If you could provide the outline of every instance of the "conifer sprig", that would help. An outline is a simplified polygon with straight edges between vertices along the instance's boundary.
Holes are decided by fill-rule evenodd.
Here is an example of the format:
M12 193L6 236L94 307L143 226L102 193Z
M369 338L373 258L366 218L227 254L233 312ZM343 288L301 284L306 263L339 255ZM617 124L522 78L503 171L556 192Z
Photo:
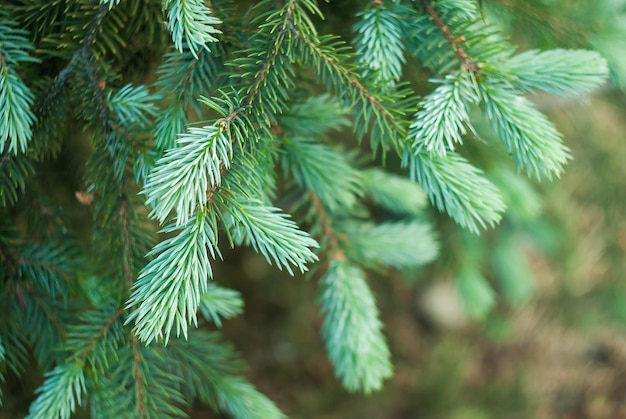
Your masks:
M349 63L353 57L344 43L332 36L324 36L316 37L306 33L298 33L303 48L302 53L304 62L315 70L319 79L341 99L345 107L352 109L353 118L353 127L358 139L362 140L368 131L372 150L376 152L380 146L385 154L388 148L400 153L406 132L405 115L413 110L413 103L408 90L395 90L383 95L369 89Z
M582 50L571 50L556 49L547 51L529 50L513 56L502 64L504 73L511 77L514 84L523 90L533 92L536 88L558 96L571 96L587 93L604 83L608 72L607 61L594 51Z
M375 72L374 80L384 85L394 86L400 79L402 75L402 67L405 62L402 26L399 18L392 5L391 8L388 2L373 2L371 6L357 15L362 19L354 27L357 34L354 41L359 62L366 70L362 74L367 77L369 72Z
M380 169L371 168L361 171L360 175L363 191L363 195L377 205L394 214L411 217L418 217L422 214L427 202L427 196L422 188L416 183L411 181L405 177L390 174Z
M206 126L201 128L190 128L188 133L180 135L178 141L179 147L170 149L157 163L154 170L148 175L144 192L147 197L146 203L154 208L151 213L161 224L165 221L172 211L176 211L176 225L186 224L196 211L205 207L209 190L221 185L222 171L229 168L232 155L232 141L224 135L221 129L213 126Z
M181 333L186 337L188 333L188 322L197 325L197 312L202 295L207 291L207 281L212 278L212 270L209 255L214 259L221 256L217 243L217 228L215 219L200 211L195 218L190 220L181 228L174 226L166 227L162 232L167 233L179 231L177 235L158 244L147 256L155 256L142 271L133 287L133 293L127 304L128 308L138 305L127 318L126 324L133 322L135 332L141 341L148 344L154 340L168 341L173 327L178 337Z
M281 419L285 417L275 404L244 379L234 374L241 369L241 365L234 357L234 352L231 345L220 342L218 334L195 330L187 341L178 340L174 341L168 346L167 351L174 361L171 370L176 376L183 377L184 390L210 406L216 411L226 412L233 417L239 419L257 419L272 418ZM212 348L208 352L205 348Z
M427 153L420 152L415 154L407 150L403 158L403 163L408 169L412 178L420 183L428 194L432 203L441 211L446 211L459 225L477 233L483 228L494 225L498 223L505 208L505 205L496 187L484 177L481 171L470 164L461 156L453 152L447 153L445 157L440 157Z
M568 148L562 143L561 136L552 123L525 98L517 95L506 84L488 83L481 83L480 87L484 112L506 147L507 151L513 156L518 167L526 171L528 175L540 178L544 176L548 178L559 175L570 156Z
M80 365L75 363L70 362L65 364L59 365L47 373L44 384L38 390L39 396L31 406L27 418L32 419L47 417L51 417L63 419L68 419L78 406L82 405L83 396L86 391L85 378L84 373Z
M318 196L327 208L331 211L348 209L355 205L357 196L360 195L360 189L358 173L343 156L329 147L310 138L293 136L284 140L283 147L286 152L282 158L286 178L293 177L300 187L310 190Z
M387 222L378 225L371 222L355 221L345 222L339 225L338 229L345 235L345 247L349 259L365 267L373 268L380 267L393 267L400 270L406 270L424 265L434 260L438 253L438 245L433 233L427 225L416 220L409 221Z
M167 12L167 24L172 36L173 43L177 50L182 52L186 46L196 59L200 50L204 48L208 50L208 43L217 42L217 38L214 36L222 32L214 26L221 24L221 20L211 15L211 11L204 1L200 0L163 0L163 5Z
M202 315L207 321L211 321L218 327L222 327L222 319L230 319L242 313L244 304L240 293L234 290L216 285L210 282L207 286L207 291L202 295L199 309Z
M274 263L279 269L285 268L290 275L294 274L292 266L296 267L301 273L307 270L306 264L318 260L312 249L318 247L317 242L306 233L298 228L296 224L277 208L266 206L260 200L252 198L246 199L239 197L232 199L226 195L224 202L225 210L232 216L234 235L242 237L251 244L255 251L262 254L270 265Z
M159 78L155 84L160 90L160 96L172 99L155 125L155 149L160 150L165 150L175 147L177 136L186 130L188 122L188 112L192 111L201 116L203 108L198 100L199 95L206 95L217 88L219 76L224 69L225 53L222 46L218 43L211 52L200 50L196 58L190 51L166 53L162 64L157 71Z
M454 150L456 144L462 144L462 136L466 134L466 126L470 125L469 110L469 105L478 103L479 98L475 88L476 82L471 72L461 71L447 76L441 80L432 80L440 85L420 103L422 108L416 113L414 121L409 128L408 137L415 152L420 152L423 148L428 152L441 156L445 156L447 150Z
M325 317L322 330L329 356L342 383L347 390L353 392L358 390L368 393L381 387L383 381L391 376L392 372L389 349L386 344L373 295L366 283L363 271L344 260L334 259L320 282L321 289L320 302Z
M35 116L31 109L34 99L34 95L18 75L17 70L21 64L37 62L39 61L28 54L35 48L27 37L28 33L24 30L18 28L16 23L3 18L4 13L0 12L0 40L0 156L6 148L10 153L16 154L25 152L32 137L32 127L35 121Z

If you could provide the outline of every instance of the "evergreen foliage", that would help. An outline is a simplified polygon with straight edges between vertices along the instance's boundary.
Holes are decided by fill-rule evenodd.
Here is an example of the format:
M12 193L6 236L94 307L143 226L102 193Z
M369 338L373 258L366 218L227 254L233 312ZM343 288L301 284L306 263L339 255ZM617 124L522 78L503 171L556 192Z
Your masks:
M553 124L525 95L540 90L563 96L588 93L605 81L608 63L596 52L579 49L516 52L491 18L485 19L477 3L470 0L374 1L353 12L357 19L352 40L320 34L323 16L315 0L260 1L247 10L227 0L208 3L200 0L0 1L0 252L3 316L0 325L0 362L20 376L31 352L46 374L27 417L68 418L82 405L95 417L184 417L195 399L236 418L282 418L279 408L240 375L241 367L233 348L207 329L241 313L244 301L237 291L223 287L211 268L225 247L249 246L276 267L294 276L318 265L319 301L324 319L321 333L337 376L348 391L379 390L394 369L374 296L366 281L366 269L413 270L436 258L439 242L425 214L426 201L474 234L497 224L504 214L507 179L472 151L478 120L488 123L519 171L538 178L558 177L571 155ZM76 198L91 209L92 219L85 231L72 231L48 203L52 195L45 187L44 164L78 143L87 143L84 189ZM495 293L480 272L481 255L469 255L459 263L457 285L470 313L480 318L495 303ZM408 82L415 77L415 65L430 78L431 89L420 99ZM504 295L521 303L530 291L514 281L504 285ZM500 251L514 253L515 247L506 242ZM476 236L465 234L470 247Z

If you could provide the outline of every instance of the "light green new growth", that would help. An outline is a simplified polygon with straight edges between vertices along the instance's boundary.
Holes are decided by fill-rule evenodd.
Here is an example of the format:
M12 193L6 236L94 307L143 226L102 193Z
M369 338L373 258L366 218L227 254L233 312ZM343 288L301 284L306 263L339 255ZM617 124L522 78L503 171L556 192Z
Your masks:
M217 229L212 219L200 212L196 218L188 221L181 229L171 225L164 229L165 233L180 231L177 235L158 244L147 256L155 256L141 272L133 288L133 293L127 304L128 308L138 305L127 318L126 323L135 322L134 331L141 340L149 343L153 340L163 340L168 342L172 328L176 327L176 336L188 334L188 323L197 324L197 312L203 293L207 292L207 283L212 277L210 256L214 259L221 256L217 244Z
M301 187L309 189L317 195L327 207L331 211L348 209L355 205L357 197L360 193L358 174L343 155L333 150L329 146L319 143L312 138L302 137L293 137L284 139L283 146L286 152L282 159L286 178L292 177Z
M351 222L340 224L337 228L346 234L346 250L350 260L367 267L387 266L402 270L418 267L432 261L438 255L438 245L434 234L428 226L418 221L402 221L398 222L386 222L378 225L368 222Z
M382 170L373 168L361 171L361 181L364 192L362 193L376 204L383 207L389 211L401 215L412 217L419 217L423 212L424 208L427 204L427 197L423 189L417 184L404 177L390 174Z
M536 88L558 96L569 96L587 93L601 85L605 82L608 71L608 62L596 52L585 50L568 50L556 49L547 51L529 50L516 55L505 61L503 68L507 74L514 77L513 82L522 89L532 92Z
M345 388L350 391L361 390L368 393L381 387L384 379L389 378L392 373L389 350L381 330L382 326L372 293L365 281L364 271L344 261L334 260L320 282L321 293L319 299L325 316L322 331L329 356L337 374Z
M408 138L415 152L419 152L423 149L430 153L441 156L445 156L447 151L455 150L455 144L462 144L462 136L466 134L466 126L470 126L469 105L479 103L479 98L475 88L476 82L471 72L458 72L447 76L442 80L432 80L440 85L420 103L422 109L416 113L413 124L409 128Z
M162 224L173 210L176 215L176 225L185 225L194 214L197 208L204 208L209 190L216 187L221 183L221 172L229 167L232 153L231 141L222 133L220 129L212 126L207 126L202 128L190 128L188 133L180 135L178 141L179 147L169 149L163 157L158 161L154 170L148 175L144 192L147 196L146 204L153 206L151 214Z
M530 176L551 178L560 175L566 162L570 158L569 149L562 143L561 136L553 125L547 118L534 107L532 103L522 96L518 96L505 83L484 83L480 85L483 102L483 108L487 117L503 142L508 153L513 156L518 167Z
M218 18L211 16L211 11L203 0L163 0L163 5L167 12L167 24L172 36L173 43L178 51L183 52L184 48L188 48L196 59L200 50L204 48L208 50L208 43L218 41L214 36L222 32L214 27L222 22Z
M27 418L34 419L47 417L52 418L69 419L71 415L82 402L83 395L86 391L84 374L81 366L72 362L60 365L47 373L44 384L37 391L40 395L31 406Z
M262 254L269 264L273 263L280 269L285 268L290 275L294 274L292 266L296 267L301 273L307 270L306 264L318 259L311 249L319 247L317 242L311 238L309 234L299 229L297 225L285 214L278 208L265 206L259 199L235 199L225 199L225 210L229 212L234 222L233 229L235 235L241 235L251 244L255 251Z
M0 12L0 154L6 149L10 152L16 154L25 152L32 137L32 126L36 120L31 108L34 100L34 95L19 76L17 70L20 64L39 61L28 54L35 48L27 38L28 32L18 28L16 22L4 19L4 13Z
M375 81L391 87L400 80L402 73L402 67L405 62L402 27L397 15L389 5L382 3L374 4L359 15L361 19L354 28L357 33L354 41L359 63L365 67L364 76L373 71Z
M461 156L453 152L447 153L445 157L441 157L421 152L413 154L409 151L405 151L403 165L408 167L411 177L419 182L428 194L432 203L441 211L445 211L460 225L476 233L482 228L495 225L500 219L505 205L496 187L483 176L481 171L470 164Z

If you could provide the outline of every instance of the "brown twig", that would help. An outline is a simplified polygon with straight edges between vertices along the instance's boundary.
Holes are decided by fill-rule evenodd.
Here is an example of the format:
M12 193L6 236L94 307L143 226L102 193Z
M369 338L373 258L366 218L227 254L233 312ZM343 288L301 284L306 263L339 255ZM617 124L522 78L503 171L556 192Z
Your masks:
M426 11L431 17L438 28L444 37L451 45L455 53L464 66L467 71L475 72L478 67L469 57L462 44L465 40L464 36L455 37L448 26L444 23L439 14L431 4L429 0L421 0L422 3Z
M123 307L115 311L109 320L103 325L95 336L91 340L88 346L79 354L78 358L80 361L84 361L90 351L94 348L97 343L107 332L110 328L118 319L124 311Z
M348 259L340 245L338 236L332 225L321 200L314 192L310 192L312 202L322 226L323 233L328 241L329 253L330 259L338 261L345 261Z
M143 379L143 375L140 368L140 365L142 361L141 356L138 349L139 344L136 335L133 335L133 346L134 368L137 396L137 408L139 411L139 417L142 418L146 417L146 410L143 399L144 397L145 391L142 384Z

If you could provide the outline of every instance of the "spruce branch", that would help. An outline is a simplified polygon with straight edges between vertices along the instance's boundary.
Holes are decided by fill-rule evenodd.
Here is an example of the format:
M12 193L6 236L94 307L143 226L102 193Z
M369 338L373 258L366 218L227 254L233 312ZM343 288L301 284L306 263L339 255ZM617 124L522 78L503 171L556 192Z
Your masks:
M94 271L118 284L119 288L116 296L107 295L117 303L120 298L124 298L127 291L135 280L137 273L146 265L145 255L153 245L156 234L146 220L144 209L145 203L141 196L137 195L135 186L131 180L132 175L127 157L127 144L120 140L117 156L112 156L106 144L100 144L88 162L87 186L93 198L92 206L95 228L93 239L94 246L93 253L97 262ZM102 295L93 295L95 301L109 301ZM115 257L120 263L110 264L110 256Z
M68 417L81 405L88 404L92 417L184 417L196 398L219 413L239 418L280 418L284 416L272 401L239 375L241 363L219 335L196 329L198 315L218 326L243 310L241 294L212 283L212 262L221 256L217 238L222 234L231 246L249 245L269 262L290 273L307 270L321 253L326 270L319 282L319 298L324 318L322 334L337 375L349 391L374 391L393 371L374 296L366 281L364 268L412 269L432 259L439 248L435 235L422 218L427 195L436 207L473 232L498 222L505 207L497 189L474 164L455 151L471 129L470 108L478 104L521 169L538 177L558 174L569 155L557 132L522 94L539 90L565 95L585 93L598 86L606 75L606 63L596 54L578 50L530 51L517 55L494 27L481 20L475 0L374 0L361 9L352 42L318 34L313 16L322 16L314 0L263 0L247 13L230 9L231 0L127 0L29 2L9 0L0 14L0 120L11 123L0 126L0 204L7 207L0 212L0 302L8 308L0 314L0 363L22 374L34 353L40 368L49 371L28 417ZM74 136L63 147L79 158L80 131L90 133L92 154L87 164L86 192L77 195L93 215L91 246L81 253L95 263L82 263L64 233L72 228L44 197L54 195L53 179L26 179L34 173L46 176L49 164L33 164L59 152L62 137ZM477 265L485 255L461 256L456 284L471 316L482 317L495 305L495 293ZM414 181L386 172L347 149L343 127L350 124L359 143L366 137L374 153L396 151ZM510 241L493 253L495 272L504 275L502 292L512 301L521 301L529 294L501 264L519 249ZM422 78L404 63L405 48L417 57L413 64L433 73L433 89L420 103L403 82ZM144 86L128 82L153 78L153 65L165 51L166 29L171 33L170 52L161 58L154 95ZM311 234L304 229L274 202L286 205L312 227ZM517 197L527 205L520 212L537 211L535 198ZM44 65L36 65L28 38L34 39ZM501 189L522 189L500 174ZM159 245L151 217L164 226ZM320 88L311 75L333 95L309 96ZM465 250L481 247L468 239ZM146 183L141 194L133 181ZM24 138L11 142L20 129ZM232 16L223 24L216 16ZM275 173L280 164L285 180Z
M108 360L115 352L118 346L122 341L122 332L120 319L124 312L123 308L119 308L115 310L108 308L86 311L79 316L79 322L69 327L64 347L68 351L73 354L72 359L84 368L88 362L93 368L102 372L108 367Z
M243 98L237 101L236 107L215 123L226 132L230 132L232 138L243 141L245 137L232 125L249 124L261 132L267 131L274 120L274 116L282 112L288 97L286 88L293 85L291 78L293 72L291 65L295 59L294 54L293 33L299 25L310 25L303 16L298 0L289 0L283 7L265 16L265 22L261 24L261 30L252 37L252 41L267 46L265 50L260 50L252 48L246 51L247 55L235 58L232 63L240 68L242 72L233 76L233 82L248 80L249 84L243 90ZM237 135L232 134L233 127ZM268 2L262 2L266 7ZM309 1L303 0L305 4Z
M286 137L294 136L311 137L319 138L324 136L330 131L339 131L344 127L350 126L349 116L349 110L343 106L335 97L328 94L322 94L315 96L311 96L302 101L298 101L294 103L282 114L278 118L278 125L284 132Z
M200 210L194 218L181 227L173 225L165 228L161 232L168 233L179 231L178 235L167 239L155 246L148 256L155 256L141 272L132 289L132 294L126 305L127 309L136 306L126 319L125 324L134 323L134 331L142 342L148 344L154 340L168 342L172 330L175 326L177 337L182 332L186 338L188 331L188 323L197 324L197 312L202 296L207 290L207 281L213 277L209 255L214 259L221 256L217 243L217 226L214 218Z
M17 376L22 376L31 361L30 357L31 353L27 343L22 337L15 333L11 333L8 322L10 321L7 310L4 310L0 319L0 325L3 331L3 343L5 350L6 366Z
M151 124L150 118L154 118L157 114L158 109L154 102L156 98L149 93L148 89L144 86L134 86L131 84L127 84L115 92L109 92L106 96L105 101L109 110L116 116L117 124L113 127L119 130L123 127L129 129L135 126L146 128Z
M535 176L538 180L543 176L550 178L560 175L566 162L571 158L568 148L562 143L561 135L543 113L537 110L532 103L522 96L518 96L514 90L507 84L503 82L484 82L479 85L484 112L506 147L507 152L512 155L519 169L525 170L528 176Z
M404 154L402 163L404 167L408 167L411 178L418 181L430 197L430 201L441 211L445 211L460 225L467 228L474 233L478 233L479 227L484 228L498 223L505 208L505 205L496 187L484 177L481 171L473 166L462 157L454 152L447 153L445 157L439 157L425 152L413 153L408 147Z
M263 255L269 264L275 263L279 269L285 268L290 275L294 274L292 266L303 272L307 270L307 263L316 261L317 257L311 249L319 247L316 241L303 231L278 208L267 206L260 200L253 198L247 198L239 194L232 196L223 194L223 208L232 218L232 225L228 226L235 236L242 237L251 244L254 250Z
M40 244L28 244L21 248L18 255L15 260L17 264L17 275L30 283L38 290L53 298L59 297L66 299L69 293L68 286L70 281L73 277L75 267L71 265L75 250L70 245Z
M361 221L348 221L340 223L339 228L345 236L344 244L349 260L365 267L377 268L384 267L392 267L396 269L409 269L418 267L434 260L438 253L438 245L433 232L427 224L414 220L403 220L405 221L387 222L379 224Z
M52 418L69 419L71 415L75 410L77 406L81 405L83 400L83 395L86 391L85 381L85 377L81 366L75 363L70 362L65 364L59 365L46 374L46 378L43 384L37 391L38 397L30 407L29 412L26 418L30 419L47 418Z
M29 158L22 154L14 155L8 150L0 154L0 205L5 206L15 204L18 200L19 196L23 193L26 188L26 179L30 174L34 172L34 168Z
M285 178L293 177L301 188L309 190L319 197L329 211L340 211L352 208L356 203L357 197L361 194L358 173L350 164L345 157L324 144L320 144L311 138L294 136L283 140L283 146L284 152L282 160Z
M281 96L286 98L286 94L281 86L289 81L283 78L284 71L275 71L276 67L287 65L284 59L291 60L288 56L282 56L289 51L289 32L285 29L294 25L294 12L297 2L291 1L279 10L270 14L267 18L271 24L264 25L264 30L256 34L264 42L269 41L268 49L255 55L263 57L260 65L257 59L241 58L235 60L247 73L239 77L252 76L252 83L246 88L244 97L234 107L228 99L224 100L232 109L213 125L201 129L191 128L189 134L180 136L179 142L187 146L184 150L172 149L158 162L155 169L147 178L145 189L149 202L154 208L152 213L162 224L172 209L176 209L178 224L184 224L194 212L195 207L203 208L207 195L220 183L221 171L228 168L232 153L231 142L238 140L243 143L247 136L253 132L267 130L271 119L266 112L265 105L270 106L270 113L278 113L281 109L272 103ZM224 109L219 101L204 98L204 103L224 113ZM192 168L192 177L186 172ZM237 129L242 125L247 128L243 130ZM171 174L176 176L172 182ZM178 158L187 155L185 159Z
M207 95L218 86L218 81L223 70L226 53L219 43L217 48L210 53L204 49L199 52L197 60L190 51L178 52L171 52L165 55L164 61L157 71L158 79L155 86L160 88L159 94L164 97L173 98L155 125L155 148L160 151L176 146L176 136L185 131L188 120L187 113L190 108L198 115L202 115L202 109L197 98L201 95Z
M469 109L469 103L475 104L479 102L479 97L475 88L476 82L472 72L458 72L446 76L443 80L431 80L440 85L420 103L421 108L416 114L413 122L409 128L408 137L414 152L419 152L423 149L428 152L440 156L445 156L448 150L453 151L456 144L462 144L462 137L466 132L466 126L470 126Z
M77 65L83 60L89 59L91 55L89 50L93 45L100 28L105 17L109 11L109 7L106 3L102 3L97 9L90 21L80 47L73 53L71 58L68 63L59 73L50 89L48 94L36 105L37 115L45 111L50 105L60 92L71 74L73 73Z
M147 177L144 193L147 197L146 203L153 207L150 215L163 223L172 211L176 211L176 225L182 225L188 222L197 209L206 207L207 195L211 190L220 185L222 176L222 170L229 168L232 155L232 143L223 133L222 129L212 126L206 126L202 128L190 128L188 133L180 135L178 141L179 147L168 150Z
M609 73L608 63L601 55L594 51L553 49L548 51L529 50L515 55L505 62L499 70L511 78L513 83L523 90L531 92L536 88L558 96L571 96L589 92L604 83Z
M186 46L197 60L199 52L203 49L208 49L208 43L219 41L213 36L222 32L214 26L222 24L221 20L211 15L211 10L203 0L163 0L163 6L167 11L167 26L171 33L174 45L178 51L183 52Z
M102 372L108 365L108 359L114 354L118 344L121 340L121 329L110 331L117 322L123 312L122 308L111 312L111 310L95 310L81 314L80 323L69 326L64 344L64 348L72 354L66 362L59 365L46 374L46 381L35 391L38 395L31 408L28 418L51 417L68 418L78 405L82 404L81 399L87 393L85 381L85 372L86 364ZM41 334L37 338L42 339Z
M222 319L229 319L235 317L243 312L243 300L239 292L234 290L216 285L210 282L207 286L207 291L202 295L199 308L202 315L207 321L212 321L218 327L222 327Z
M474 72L479 68L479 64L475 63L469 56L463 45L465 38L462 36L455 36L452 32L449 26L447 26L429 0L420 0L426 12L430 16L442 35L450 45L454 51L454 52L463 65L464 70Z
M402 73L402 67L405 61L402 26L398 17L393 8L386 2L374 2L365 10L357 14L361 19L353 29L358 33L354 40L359 63L366 69L362 75L367 76L371 71L377 75L372 79L387 87L391 87L400 80Z
M274 402L261 393L250 383L240 377L231 375L225 375L218 378L214 384L217 402L221 409L229 413L236 419L264 419L266 418L279 419L287 418L274 403Z
M18 316L17 323L21 329L25 331L24 338L29 344L38 362L45 368L60 360L58 355L49 351L49 347L59 347L66 335L66 324L67 320L61 310L66 306L57 300L51 300L50 296L37 290L31 283L25 281L14 285L14 297L17 301L14 314Z
M396 91L381 95L368 89L364 84L356 72L352 71L349 62L353 57L347 53L345 45L332 36L324 36L316 37L309 34L296 31L298 38L302 44L303 61L315 70L317 76L340 97L346 107L351 108L354 116L353 127L360 141L371 126L370 139L372 150L376 151L381 144L384 154L389 147L399 153L402 147L406 130L404 115L412 110L412 106L408 91Z
M191 399L185 400L181 392L183 381L182 374L174 374L172 370L176 360L162 347L155 348L143 346L135 335L128 340L127 344L118 348L116 361L108 371L107 376L98 376L98 385L91 388L92 393L91 402L92 414L96 417L117 417L125 419L142 418L183 418L188 416L184 409L189 406Z
M281 419L285 417L275 404L269 399L258 391L252 384L234 373L241 371L241 363L237 357L231 345L220 342L218 334L197 330L190 334L189 340L173 340L166 350L173 360L169 367L176 376L183 377L184 393L190 393L190 398L197 398L210 406L216 411L225 413L237 419Z
M363 271L347 261L334 258L320 282L320 295L319 300L325 317L322 327L322 332L330 359L335 368L336 375L340 378L344 387L350 392L361 391L367 393L380 388L384 380L393 374L389 350L381 330L382 326L374 298L365 280Z

